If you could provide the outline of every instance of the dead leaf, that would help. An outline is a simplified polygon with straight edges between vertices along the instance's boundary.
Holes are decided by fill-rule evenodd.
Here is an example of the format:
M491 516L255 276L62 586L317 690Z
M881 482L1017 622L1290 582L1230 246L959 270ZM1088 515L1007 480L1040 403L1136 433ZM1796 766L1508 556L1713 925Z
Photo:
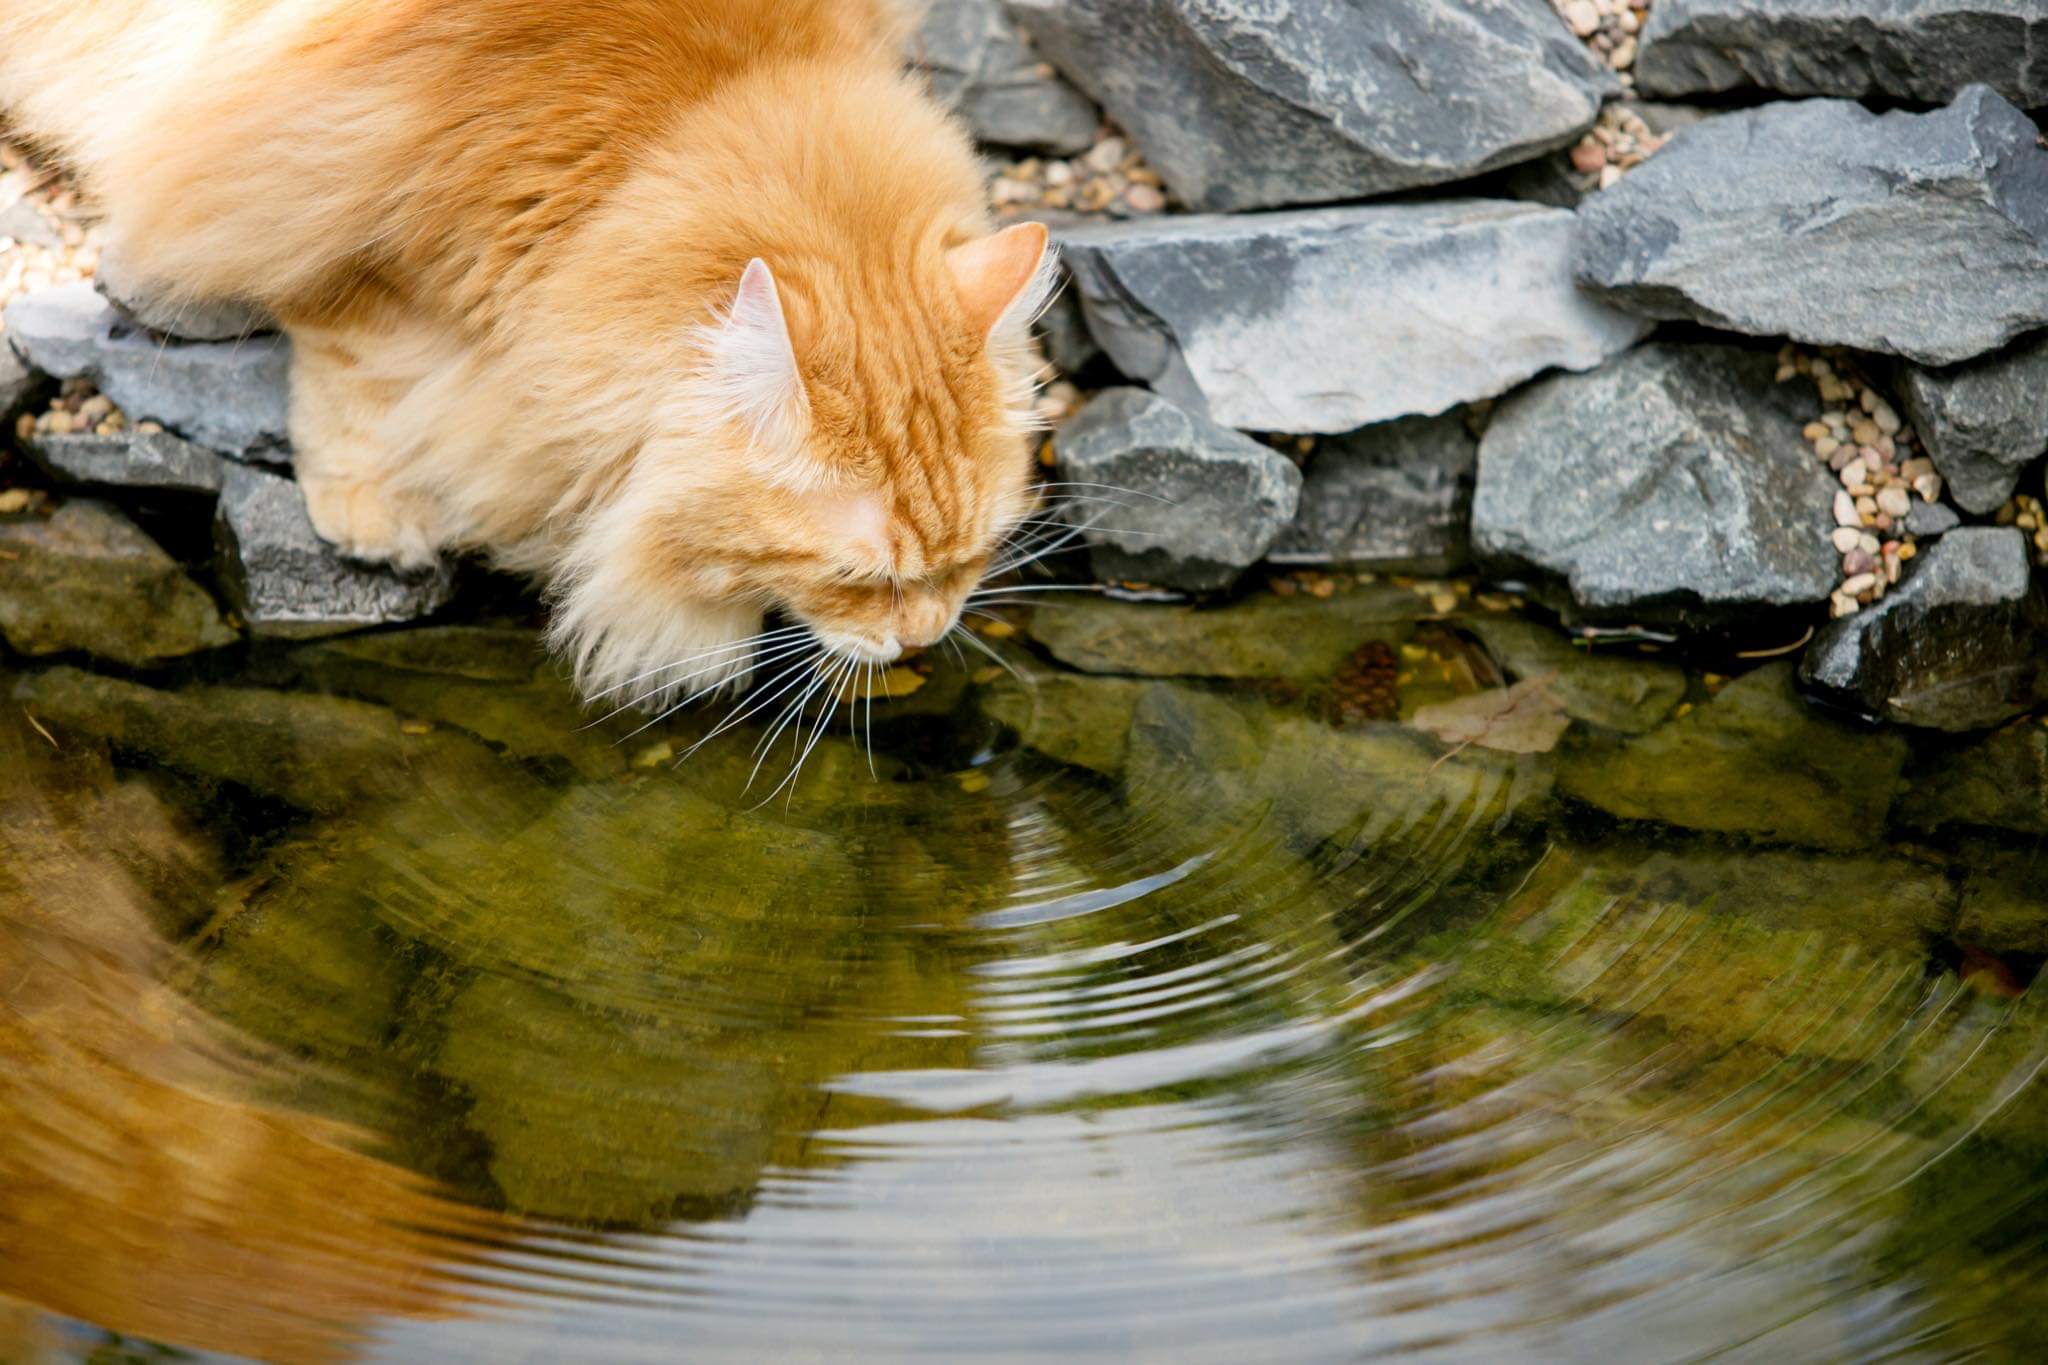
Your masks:
M1540 753L1552 751L1570 724L1561 700L1550 689L1556 673L1527 679L1511 687L1488 690L1452 701L1421 707L1414 713L1410 724L1460 749L1473 745L1510 753Z

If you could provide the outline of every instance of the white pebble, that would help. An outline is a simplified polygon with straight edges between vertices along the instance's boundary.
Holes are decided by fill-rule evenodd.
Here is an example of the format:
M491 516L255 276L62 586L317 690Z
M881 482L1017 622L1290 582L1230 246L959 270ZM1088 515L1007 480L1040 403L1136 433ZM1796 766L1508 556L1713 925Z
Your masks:
M1897 485L1889 485L1876 493L1876 502L1879 510L1894 518L1904 517L1911 511L1911 494L1904 488Z
M1833 514L1837 525L1845 527L1861 527L1861 521L1854 501L1847 490L1836 492L1833 505Z

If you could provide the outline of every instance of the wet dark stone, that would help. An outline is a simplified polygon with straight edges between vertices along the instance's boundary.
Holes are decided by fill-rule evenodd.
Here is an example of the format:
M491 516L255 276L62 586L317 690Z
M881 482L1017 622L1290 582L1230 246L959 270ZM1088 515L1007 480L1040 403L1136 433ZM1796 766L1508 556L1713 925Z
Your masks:
M1679 96L1757 87L1786 94L1892 98L1929 103L1946 102L1972 82L1984 82L2023 107L2048 103L2048 67L2038 55L2048 47L2048 11L2027 0L1701 0L1659 0L1648 15L1635 68L1638 88L1651 95Z
M1121 388L1101 392L1059 430L1055 443L1062 478L1125 490L1113 500L1081 502L1077 520L1085 526L1095 574L1105 580L1136 580L1193 590L1227 589L1248 566L1258 562L1296 513L1302 477L1293 464L1270 447L1190 413L1143 389Z
M1977 826L2022 834L2048 836L2048 725L2022 724L2002 729L1936 755L1914 774L1910 790L1900 802L1899 822L1914 829L1935 830L1951 826Z
M289 342L276 335L217 342L169 342L128 320L86 281L24 295L6 306L6 337L33 368L60 379L84 377L95 383L132 421L155 420L192 442L235 458L279 462L287 460Z
M1470 199L1238 216L1188 216L1066 229L1057 234L1062 256L1076 283L1090 330L1120 371L1183 407L1240 430L1338 434L1397 417L1441 413L1457 404L1496 396L1547 368L1586 369L1633 344L1648 328L1639 320L1598 304L1572 286L1568 260L1575 219L1566 212L1513 201Z
M223 458L167 432L141 433L131 429L114 435L78 434L57 435L37 434L25 444L30 455L57 483L141 490L217 494L221 486Z
M2048 450L2048 334L2028 339L1992 357L1939 371L1913 365L1902 366L1901 391L1908 414L1957 504L1970 513L1992 513L2011 496L2024 469Z
M1389 572L1444 574L1460 569L1469 556L1468 522L1478 445L1468 428L1463 410L1436 417L1403 419L1320 441L1306 469L1298 515L1275 542L1268 558L1277 563L1351 566Z
M1840 576L1829 538L1835 482L1804 443L1800 428L1819 412L1814 392L1804 381L1776 384L1770 355L1722 346L1660 343L1640 348L1590 373L1548 378L1502 402L1481 443L1472 519L1473 547L1482 560L1514 571L1535 570L1563 581L1573 610L1590 617L1701 624L1766 609L1824 601Z
M1010 0L1010 11L1051 61L1104 105L1186 202L1202 209L1231 210L1339 200L1452 181L1528 158L1569 141L1590 124L1616 83L1542 3L1469 5L1455 0L1380 0L1369 7L1338 0L1280 6L1246 0Z
M1944 110L1876 115L1850 101L1818 100L1772 105L1717 117L1680 132L1667 147L1581 209L1574 267L1582 284L1607 302L1650 317L1696 320L1725 330L1896 354L1929 365L1948 365L1986 354L2048 321L2048 157L2029 118L1987 87L1973 85Z
M981 142L1066 156L1086 150L1094 140L1101 114L1087 97L1044 67L999 0L935 0L910 40L909 59L926 72L935 95L958 113Z
M238 633L223 621L214 601L169 555L114 507L94 501L74 498L48 516L0 517L0 632L13 649L32 656L78 650L140 667L232 643Z
M2024 535L2014 528L1970 527L1951 531L1930 545L1898 587L1874 606L1832 622L1817 634L1799 668L1804 685L1831 703L1895 723L1961 732L1995 725L2048 698L2048 604L2034 582Z
M446 565L410 575L347 560L316 535L295 482L243 465L227 465L215 522L220 575L233 603L251 630L260 635L307 637L420 618L448 603L454 592L452 567Z

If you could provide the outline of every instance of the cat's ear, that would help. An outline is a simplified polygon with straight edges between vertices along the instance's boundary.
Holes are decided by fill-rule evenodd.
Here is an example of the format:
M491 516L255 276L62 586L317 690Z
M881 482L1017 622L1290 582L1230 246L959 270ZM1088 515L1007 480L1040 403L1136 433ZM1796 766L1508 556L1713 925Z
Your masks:
M1036 312L1052 281L1047 266L1048 230L1043 223L1026 222L948 250L945 260L970 327L978 335L987 335L1008 318Z
M776 282L768 264L757 257L746 267L723 323L713 333L710 344L712 377L721 406L728 417L752 429L757 446L768 452L792 451L800 445L808 404Z

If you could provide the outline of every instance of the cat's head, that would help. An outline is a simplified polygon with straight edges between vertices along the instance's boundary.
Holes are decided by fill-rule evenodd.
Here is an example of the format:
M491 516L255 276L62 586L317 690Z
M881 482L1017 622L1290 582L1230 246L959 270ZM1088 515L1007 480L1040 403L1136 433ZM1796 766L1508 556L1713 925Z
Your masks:
M694 356L658 422L665 435L649 443L581 538L557 623L591 693L645 680L632 691L659 703L722 683L746 668L753 651L726 648L758 631L765 613L779 611L831 655L852 663L882 664L943 638L1035 503L1030 404L1037 368L1028 329L1051 287L1046 230L1035 222L980 236L941 234L855 276L799 254L755 258L739 272L717 317L694 334Z

